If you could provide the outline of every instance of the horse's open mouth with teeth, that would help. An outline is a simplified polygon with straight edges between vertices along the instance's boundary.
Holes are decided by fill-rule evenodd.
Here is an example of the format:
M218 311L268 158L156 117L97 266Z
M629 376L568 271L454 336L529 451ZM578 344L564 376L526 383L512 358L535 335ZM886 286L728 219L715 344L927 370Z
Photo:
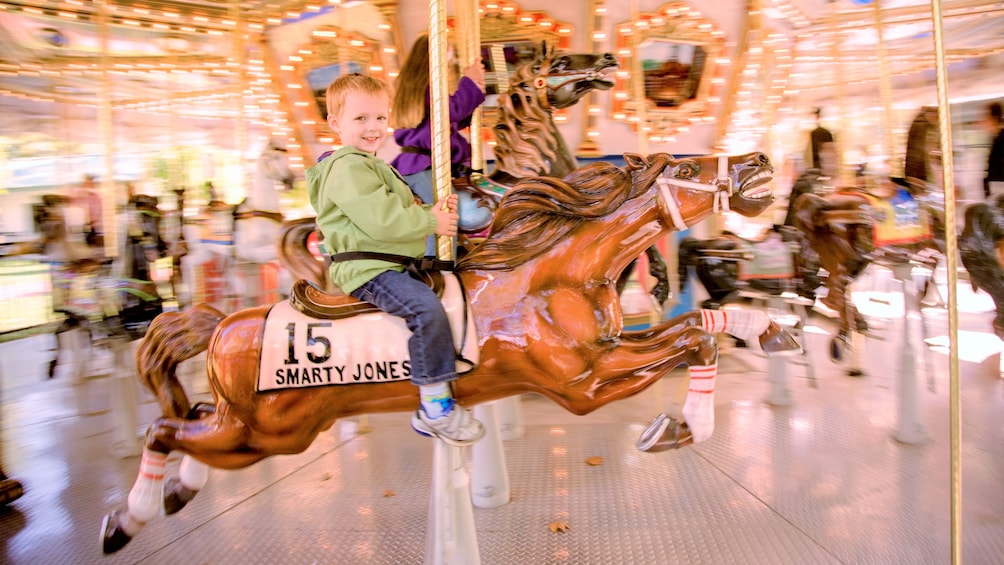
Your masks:
M593 90L608 90L615 85L612 74L619 66L618 59L612 54L606 53L601 55L585 54L558 55L550 65L546 82L550 91L548 95L550 105L555 108L565 108L574 104L583 96Z

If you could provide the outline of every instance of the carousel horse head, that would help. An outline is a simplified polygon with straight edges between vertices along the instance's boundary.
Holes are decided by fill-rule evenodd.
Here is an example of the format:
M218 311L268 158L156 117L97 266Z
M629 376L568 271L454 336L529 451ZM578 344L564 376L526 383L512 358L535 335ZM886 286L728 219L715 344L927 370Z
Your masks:
M35 207L33 215L35 225L42 237L43 246L67 238L67 228L65 216L63 209L68 203L68 199L62 195L46 194L42 196L42 202L40 206Z
M70 263L78 261L89 262L101 255L100 251L87 245L81 223L72 221L74 214L68 212L73 206L72 200L60 194L44 194L40 205L35 208L33 214L34 223L41 236L40 241L42 252L52 261L59 263ZM81 216L77 215L75 219L79 220Z
M497 143L494 152L496 163L492 178L497 183L511 187L518 179L540 176L563 177L577 167L577 162L568 149L553 119L552 110L571 107L591 91L610 89L614 83L610 76L618 66L617 58L610 53L594 54L566 54L547 50L546 45L535 61L522 65L515 70L509 81L509 92L498 99L498 120L493 129Z
M289 191L293 188L293 184L295 177L290 167L289 155L287 147L276 139L270 139L263 150L259 158L259 167L263 172L267 178L282 184L285 191Z
M569 108L586 95L595 90L608 90L614 86L614 82L610 75L618 68L618 61L612 53L592 54L570 54L558 52L544 43L535 61L531 64L518 67L510 80L513 102L517 104L516 97L521 98L522 103L533 104L533 97L544 110Z

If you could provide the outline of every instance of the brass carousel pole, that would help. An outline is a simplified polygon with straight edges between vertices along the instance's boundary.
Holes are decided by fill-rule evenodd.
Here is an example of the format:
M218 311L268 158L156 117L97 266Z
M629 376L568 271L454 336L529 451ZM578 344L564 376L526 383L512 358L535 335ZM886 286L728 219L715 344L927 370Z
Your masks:
M434 180L433 187L436 202L447 199L451 192L451 162L449 132L449 107L447 41L447 26L445 0L431 0L430 5L430 69L432 150L431 154ZM454 257L453 238L449 236L437 236L437 257L444 261L452 261Z
M98 110L99 132L102 145L102 153L105 172L101 181L102 223L104 234L104 251L106 256L112 257L117 256L118 242L118 230L115 224L116 202L114 179L114 152L113 119L109 65L109 34L107 4L103 1L99 5L99 24L101 63L101 75Z
M894 121L892 114L892 85L888 67L887 54L884 38L883 30L882 9L879 0L874 0L873 5L877 35L877 50L879 65L879 81L881 101L884 114L884 147L888 171L888 176L897 176L902 172L894 159L893 139Z
M575 154L581 157L600 157L601 153L595 138L598 134L595 130L597 119L596 113L600 110L597 105L598 95L595 91L591 91L587 96L585 124L582 134L582 139ZM593 52L602 52L605 36L604 25L604 17L606 10L603 0L588 0L589 10L588 14L590 25L588 31L590 35L590 42Z
M835 137L836 155L836 173L833 182L838 186L850 186L853 180L849 176L845 162L845 155L848 148L847 138L851 129L848 122L845 88L843 77L844 63L840 56L840 49L843 36L839 31L834 21L832 30L831 55L833 59L832 66L835 76L837 96L836 104L837 108L839 128ZM834 15L836 11L836 4L833 4Z
M962 515L961 452L961 419L958 341L958 298L957 294L958 256L956 225L956 191L954 183L954 168L952 147L950 106L948 98L942 8L942 0L931 0L936 62L940 136L945 198L946 262L948 285L950 402L950 431L951 564L961 564Z
M235 132L236 146L243 172L239 177L239 193L246 195L248 184L246 179L247 175L246 169L243 165L248 143L248 134L246 121L244 100L248 89L245 27L241 15L241 9L240 0L232 0L230 6L231 16L235 22L232 45L232 58L235 64L238 75L238 93L237 116L235 122Z
M631 37L632 63L631 74L633 78L631 83L632 91L632 97L636 102L636 116L638 120L638 150L641 155L647 156L649 152L649 143L647 109L647 100L645 96L645 81L643 67L639 50L639 29L640 13L638 0L632 0L630 6L630 16L633 23Z
M468 0L455 3L457 9L458 23L457 29L459 37L457 43L460 47L458 55L462 69L474 63L481 54L480 21L478 14L478 0ZM481 106L471 115L470 133L471 155L472 182L476 182L485 169L485 163L482 132L483 116Z

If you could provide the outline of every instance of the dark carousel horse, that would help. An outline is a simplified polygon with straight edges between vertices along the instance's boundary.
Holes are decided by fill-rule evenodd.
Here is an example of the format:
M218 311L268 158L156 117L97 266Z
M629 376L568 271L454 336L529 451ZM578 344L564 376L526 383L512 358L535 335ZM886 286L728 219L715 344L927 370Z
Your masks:
M772 170L766 155L754 154L677 160L666 154L625 155L625 167L595 162L560 179L544 177L522 181L503 197L487 239L459 262L454 274L444 274L446 310L456 312L458 349L477 365L453 383L457 401L469 406L531 391L545 396L574 414L582 414L643 391L682 363L690 365L690 387L681 422L663 415L657 434L643 434L643 450L659 444L679 447L709 438L714 426L714 391L718 350L712 331L723 331L751 339L759 336L764 351L782 352L798 347L788 335L759 311L724 317L708 311L691 312L642 331L625 330L614 282L631 260L668 233L706 218L722 199L745 216L761 213L772 199L768 186ZM163 509L168 515L182 509L207 482L209 467L237 470L274 455L302 452L338 419L365 413L402 412L418 408L418 394L406 369L408 331L402 322L348 296L325 294L305 281L296 283L290 301L246 309L227 316L205 304L157 317L136 353L140 379L158 400L163 414L148 430L139 474L124 509L107 514L102 525L103 552L117 552ZM175 373L179 363L206 350L206 368L214 405L192 406ZM177 476L164 481L165 461L173 450L184 454ZM386 369L358 379L351 375L356 364ZM311 375L336 374L325 386ZM730 182L720 183L723 170Z
M694 237L685 237L679 244L678 273L682 291L686 286L692 269L710 297L701 303L702 308L716 309L739 298L742 290L749 289L772 296L779 296L789 291L813 301L821 280L818 275L818 258L811 249L802 250L800 234L788 226L774 226L759 237L748 240L727 230L717 237L702 240Z
M940 142L937 107L925 107L914 119L909 130L905 166L905 178L885 179L872 188L844 187L824 196L808 193L799 196L794 203L794 225L804 237L805 244L818 255L820 264L828 273L824 284L828 292L820 301L839 315L838 334L831 343L831 358L839 361L848 347L852 331L867 332L869 326L849 298L849 285L872 263L890 267L919 264L933 271L944 252L944 195L940 175ZM918 293L923 297L927 288Z
M998 338L1004 340L1004 195L992 197L989 201L969 205L965 211L965 224L958 242L961 260L968 273L973 289L986 291L993 300L995 307L995 318L992 324L993 331Z
M59 195L45 195L37 219L42 228L45 254L53 266L53 310L64 315L64 319L56 330L57 342L60 334L78 328L86 330L93 337L137 339L143 336L151 321L163 311L162 300L150 273L150 262L167 256L167 245L161 237L161 217L155 197L144 195L132 196L120 218L119 255L112 260L81 251L68 236L63 209L67 201ZM57 346L56 355L49 366L49 378L53 377L59 361L61 348Z
M592 91L610 89L615 83L609 75L619 66L616 57L610 53L596 54L564 54L543 47L536 60L518 67L510 78L507 95L498 98L498 120L493 129L497 144L494 148L495 168L490 175L460 179L455 185L460 197L460 236L461 251L471 248L490 225L501 197L522 179L541 177L563 178L578 167L578 162L570 151L553 118L553 111L571 107ZM326 285L325 278L317 278L318 259L306 251L306 238L311 232L305 219L284 226L287 231L280 236L280 260L294 276ZM666 264L655 246L646 250L651 274L659 281L651 291L661 305L668 297L670 291ZM618 283L618 289L622 290L631 272L627 268Z

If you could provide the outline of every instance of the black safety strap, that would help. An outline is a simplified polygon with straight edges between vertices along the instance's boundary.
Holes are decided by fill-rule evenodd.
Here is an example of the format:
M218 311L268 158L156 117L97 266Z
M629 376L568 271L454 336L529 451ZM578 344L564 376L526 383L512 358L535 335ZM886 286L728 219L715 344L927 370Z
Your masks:
M453 271L455 266L454 261L445 261L432 257L417 258L406 256L376 252L362 251L344 252L331 255L332 262L337 262L353 260L379 260L416 268L421 271Z

